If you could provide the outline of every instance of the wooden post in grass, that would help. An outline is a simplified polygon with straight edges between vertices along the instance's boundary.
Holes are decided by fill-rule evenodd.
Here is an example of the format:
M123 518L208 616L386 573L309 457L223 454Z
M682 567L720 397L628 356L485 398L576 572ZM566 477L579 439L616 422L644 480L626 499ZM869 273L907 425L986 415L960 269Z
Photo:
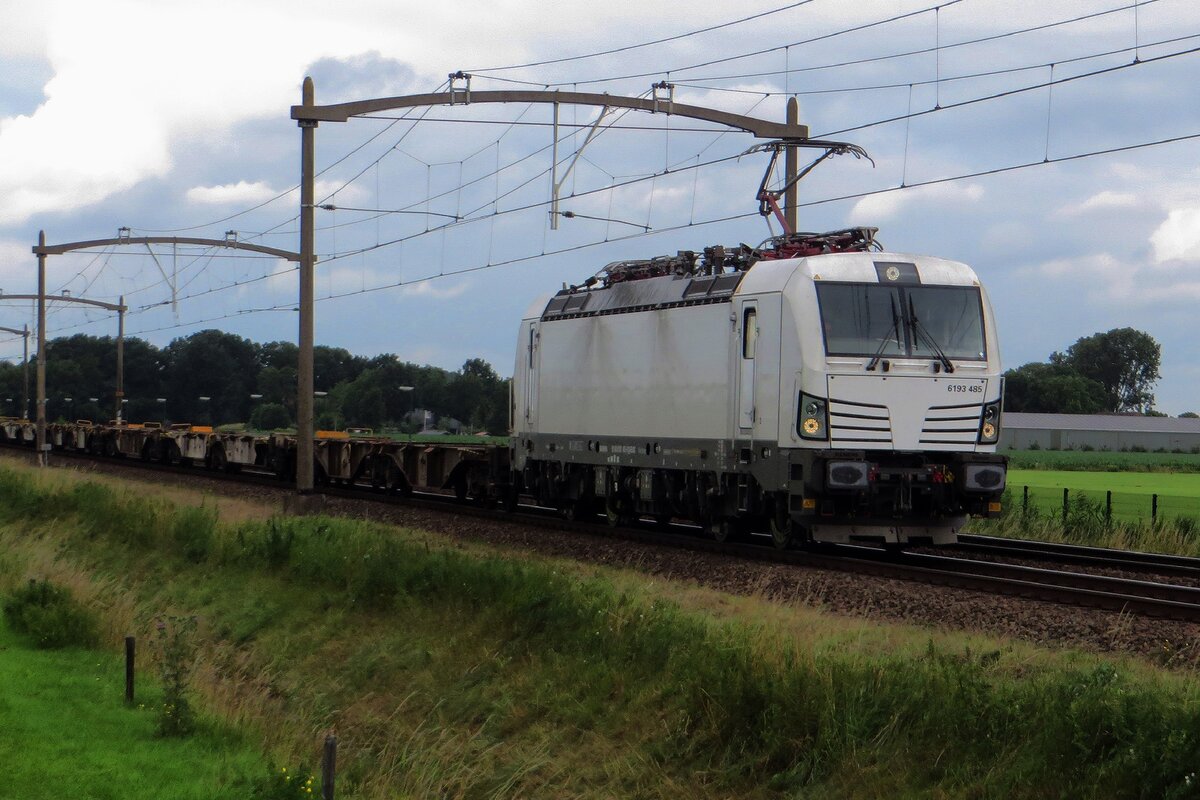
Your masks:
M132 705L134 701L134 678L135 656L135 637L128 635L125 639L125 701L127 705Z
M322 762L322 777L321 794L322 800L334 800L334 788L337 742L336 736L329 735L325 738Z
M1106 493L1106 497L1105 516L1106 524L1111 524L1112 516L1112 491L1108 490Z
M1158 494L1152 494L1152 521L1155 521L1157 519L1158 511Z
M1029 485L1023 486L1022 503L1022 514L1028 514L1029 494Z
M1065 487L1063 489L1062 512L1062 521L1064 526L1066 525L1068 517L1069 507L1069 489Z

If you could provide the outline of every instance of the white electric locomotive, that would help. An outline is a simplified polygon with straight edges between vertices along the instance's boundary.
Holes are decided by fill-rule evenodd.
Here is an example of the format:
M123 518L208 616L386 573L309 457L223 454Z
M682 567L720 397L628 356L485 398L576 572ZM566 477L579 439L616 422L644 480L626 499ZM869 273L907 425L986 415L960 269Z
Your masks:
M1006 460L997 454L1003 382L993 315L985 292L972 269L958 262L877 251L870 227L824 234L794 234L773 240L764 248L723 249L610 265L594 278L536 302L521 322L513 384L513 468L523 491L571 516L604 512L615 525L639 517L695 520L718 539L752 531L770 531L779 547L799 540L951 543L968 517L997 513L1006 477Z

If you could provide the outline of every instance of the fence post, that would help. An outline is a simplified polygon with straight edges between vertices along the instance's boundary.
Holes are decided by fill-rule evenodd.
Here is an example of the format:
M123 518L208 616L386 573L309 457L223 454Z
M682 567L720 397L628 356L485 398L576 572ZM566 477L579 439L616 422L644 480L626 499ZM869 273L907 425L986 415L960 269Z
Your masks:
M1152 521L1155 521L1157 519L1158 509L1158 494L1152 494Z
M1022 505L1022 513L1026 515L1028 511L1029 495L1029 486L1025 485L1023 488Z
M135 645L135 637L131 636L125 636L125 700L126 704L132 705L134 701Z
M1063 488L1062 513L1062 521L1064 526L1066 525L1068 517L1069 507L1069 489L1066 487Z
M1106 493L1106 498L1105 515L1106 523L1111 523L1112 517L1112 491L1108 490Z
M322 762L322 800L334 800L334 788L337 742L336 736L328 735L325 739Z

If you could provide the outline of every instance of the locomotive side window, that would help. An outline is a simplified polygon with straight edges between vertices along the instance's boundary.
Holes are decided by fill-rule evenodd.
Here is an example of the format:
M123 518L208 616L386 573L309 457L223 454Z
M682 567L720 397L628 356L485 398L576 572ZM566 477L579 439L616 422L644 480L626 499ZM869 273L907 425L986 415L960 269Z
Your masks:
M743 319L743 341L742 354L744 359L753 359L755 355L755 351L758 332L756 321L756 309L752 307L745 309Z

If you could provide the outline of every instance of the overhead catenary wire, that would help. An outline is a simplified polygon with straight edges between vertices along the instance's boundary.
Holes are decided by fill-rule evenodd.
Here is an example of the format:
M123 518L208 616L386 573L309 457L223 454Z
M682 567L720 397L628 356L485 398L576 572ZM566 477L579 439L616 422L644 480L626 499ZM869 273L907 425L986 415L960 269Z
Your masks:
M940 47L942 51L987 43L1075 24L1129 10L1135 6L1131 3L1122 6L1031 26L978 37L957 42L941 43L936 47L923 47L877 56L869 56L826 63L804 67L789 67L789 74L803 73L828 70L851 66L859 66L897 59L930 54ZM693 82L721 80L744 80L750 78L770 77L781 75L779 69L757 72L711 76L691 76L680 79ZM1163 0L1140 0L1140 6L1146 6ZM661 73L649 73L630 77L653 77ZM677 73L688 68L671 70ZM601 82L622 78L611 78Z
M797 207L812 207L940 184L1006 173L1043 166L1161 146L1200 139L1200 132L1054 157L1047 160L1038 160L913 182L908 184L844 194L799 203ZM605 244L755 217L759 212L747 212L722 217L635 233L514 258L480 264L412 280L378 285L320 297L315 300L321 302L377 292L428 281L441 277L451 277L601 246ZM290 302L262 308L244 309L216 316L148 329L140 329L127 334L131 336L191 327L249 314L294 310L296 303ZM71 327L82 327L92 322Z
M1138 50L1131 46L1102 51L1074 57L1057 59L1019 66L945 76L939 78L802 90L772 92L759 89L744 89L714 86L677 81L676 87L723 93L776 96L811 96L888 90L916 86L926 86L939 82L943 84L960 81L1045 69L1053 63L1058 66L1133 52ZM1200 38L1200 33L1193 33L1142 44L1142 49L1173 44Z
M809 4L815 0L800 0L787 5L722 23L687 32L638 43L585 54L530 62L519 64L466 70L473 75L482 72L486 73L529 68L583 60L626 52L676 41L731 27L794 9Z
M1050 82L1033 87L1025 87L1019 91L1027 91L1033 89L1046 87L1049 88L1053 86L1053 83L1058 81L1051 80ZM957 177L952 179L957 179L961 180L965 177L976 177L983 174L992 174L992 170L980 173L973 173L969 175ZM1068 160L1063 158L1047 159L1045 163L1055 163L1064 160ZM1077 59L1060 59L1055 62L1061 64L1066 63ZM456 191L461 191L466 184L462 184L460 181L460 185L454 189L449 191L453 192ZM1016 168L1020 168L1022 166L1032 166L1030 165L1020 165L1016 167L1009 167L1001 168L1001 171L1004 171ZM898 187L894 187L890 189L886 189L878 190L878 192L873 193L881 193L889 191L895 191ZM919 186L926 185L930 182L917 182L919 183L909 184L913 187ZM939 74L939 81L946 81L954 78L953 76L941 77ZM329 226L330 228L335 227L343 227L348 224L355 224L353 223L341 223L334 226ZM274 273L271 275L263 276L260 280L264 280L268 278L281 273ZM894 119L911 119L912 114L907 114L903 117L899 118ZM829 199L821 201L815 201L818 202L833 202L837 199L842 199L840 198L836 198L834 199ZM871 124L883 124L889 121L895 121L894 120L882 120L878 122ZM793 71L789 69L785 69L784 74L786 81L786 76ZM495 219L494 215L489 217L479 217L476 219L487 219L489 218L494 220ZM697 223L693 222L694 225L711 224L706 221ZM1145 43L1139 45L1142 49L1151 46L1148 44L1143 44ZM1136 44L1134 48L1135 56L1135 61L1138 53L1137 46ZM977 98L970 102L980 102L985 98ZM960 43L960 45L955 45L943 44L942 47L959 46L963 43ZM1136 12L1136 3L1135 6L1126 6L1122 10L1134 7ZM1151 2L1156 2L1156 0L1147 0L1146 4L1148 5ZM812 205L814 203L803 203L802 206ZM1080 157L1086 157L1087 153L1083 155L1077 156L1071 158ZM1003 35L1015 35L1015 33L1011 32ZM1128 52L1129 48L1124 48L1122 52ZM1178 39L1189 38L1194 38L1192 37L1177 37ZM752 216L750 213L745 215L740 215L745 217ZM1156 143L1152 143L1143 146L1152 146ZM906 86L911 85L908 83L902 84ZM1111 12L1097 12L1100 13L1112 13ZM682 130L677 128L673 128L673 130ZM244 283L240 283L235 285L244 285ZM1087 57L1082 57L1077 60L1080 60ZM1023 69L1031 69L1031 67L1027 67ZM499 209L493 208L493 212ZM919 84L923 82L912 82ZM759 92L755 92L755 94L762 94ZM287 224L286 221L280 225ZM928 111L919 113L929 113ZM266 235L266 232L260 235ZM661 229L665 231L669 229ZM785 64L785 67L790 65ZM1193 138L1191 137L1183 137L1186 138ZM234 289L234 286L229 287ZM1174 41L1173 39L1168 41ZM779 74L778 72L773 74ZM1047 150L1047 156L1048 154L1048 148ZM1044 162L1036 162L1038 163L1042 163ZM258 278L253 280L259 280ZM426 201L429 199L427 197ZM1015 69L1012 71L1016 71ZM786 59L786 52L785 57ZM1136 35L1135 38L1136 41ZM611 194L610 197L611 200ZM490 256L489 259L490 262Z
M953 43L940 46L944 47L958 47L970 43L976 43L982 41L990 40L1007 36L1018 35L1016 34L1027 32L1034 30L1046 29L1047 28L1068 23L1103 15L1108 13L1112 13L1130 7L1126 6L1118 9L1111 9L1104 11L1096 12L1092 14L1084 15L1066 20L1062 20L1037 26L1033 26L1015 31L1010 31L987 37L981 37L967 42ZM368 143L384 133L389 128L386 128L381 131L377 132L376 135L349 153L341 159L338 160L335 164L340 163L354 153L357 152L367 145ZM872 25L882 24L895 18L888 18L888 20L880 20L869 24ZM1146 0L1145 4L1148 4L1152 2L1156 2L1159 0ZM942 4L937 6L933 6L932 8L936 9L948 4ZM861 28L863 26L857 26L853 29L848 29L844 32ZM343 184L343 186L347 185L352 182L354 178ZM919 11L910 13L920 13L923 11L927 11L930 9L924 9ZM293 217L288 220L280 224L285 224L295 218ZM784 46L785 48L789 48L794 45L789 44ZM322 229L328 229L335 226L326 226ZM258 235L265 235L271 231L268 231ZM342 223L345 224L356 224L353 221L348 223ZM378 159L371 163L378 164ZM874 124L882 124L883 120L879 122ZM679 68L682 69L687 69L690 67ZM461 190L461 186L456 190ZM788 70L789 73L794 70ZM834 32L834 34L842 32ZM704 62L706 64L712 62ZM326 172L322 169L322 173ZM412 126L410 126L411 131ZM330 165L331 167L335 165Z
M1008 97L1027 92L1121 71L1198 53L1200 46L1183 50L1082 73L1006 90L988 95L972 98L966 100L861 124L815 134L813 138L825 138L910 119Z
M1026 164L1013 167L1006 167L967 174L948 179L942 179L906 184L903 178L900 185L896 187L851 195L845 195L840 197L800 204L802 207L811 205L867 196L873 194L888 192L904 188L910 188L942 182L949 180L959 180L983 175L994 174L1001 171L1007 171L1032 165ZM386 247L416 238L426 232L423 232L386 242L381 242L374 246L365 248L361 248L344 253L338 253L322 256L322 263L324 263ZM274 277L284 273L275 272L243 281L238 281L228 285L211 289L192 295L181 297L180 301L206 295L212 294L222 290L234 288ZM450 224L463 224L481 220L507 213L512 213L542 206L548 205L548 200L528 205L496 212L486 217L474 217ZM581 193L575 196L583 196L587 194L592 194L604 191L610 191L621 186L657 177L673 170L667 170L661 173L657 173L647 176L641 176L619 184L614 184ZM1064 160L1070 160L1074 158L1085 157L1096 154L1082 154L1084 155L1051 159L1043 159L1040 163L1053 163ZM691 168L696 168L726 161L737 156L732 156L712 161L700 163L692 166ZM1131 146L1134 148L1155 145L1181 139L1171 139L1139 145ZM670 228L660 228L657 232L665 232L671 230L677 230L681 225ZM1121 151L1128 148L1119 148L1114 150L1098 151L1098 154ZM696 223L691 221L687 227L694 225L712 224L709 222ZM430 230L436 231L444 225ZM613 241L607 238L603 241ZM547 251L548 255L554 251ZM261 255L253 257L263 258ZM495 203L494 199L489 204ZM1185 138L1195 138L1193 137L1181 137ZM602 241L595 244L602 244ZM610 200L613 195L610 194ZM743 216L752 216L748 214ZM154 306L145 306L149 308Z
M585 80L576 79L549 83L548 86L587 85L639 78L656 77L662 75L675 75L708 66L756 57L859 32L886 25L929 13L938 9L958 4L965 0L945 0L945 2L836 30L798 41L712 59L684 66L649 72L645 72Z

